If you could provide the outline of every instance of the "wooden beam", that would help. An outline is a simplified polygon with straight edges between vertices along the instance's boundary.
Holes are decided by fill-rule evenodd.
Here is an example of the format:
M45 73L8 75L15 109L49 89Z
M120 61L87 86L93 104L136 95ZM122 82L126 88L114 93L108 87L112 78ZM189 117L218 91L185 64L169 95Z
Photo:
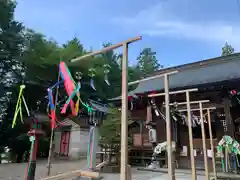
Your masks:
M173 167L172 166L172 151L171 143L172 145L171 134L171 125L170 114L170 110L169 105L170 107L169 99L169 95L172 94L176 94L185 93L186 95L186 102L183 103L186 104L187 104L188 114L188 126L189 138L190 150L191 158L192 176L192 180L196 180L197 178L196 173L196 169L194 156L193 147L192 125L191 119L190 102L190 97L189 93L192 92L198 91L198 89L196 88L192 89L188 89L176 91L169 92L169 88L168 79L166 76L164 79L164 83L165 91L164 93L160 93L156 94L148 95L148 97L165 96L165 100L166 120L166 127L168 150L168 178L172 180L175 180L175 176Z
M209 102L210 103L204 103L204 108L208 108L215 107L216 109L223 108L223 105L222 104L218 104ZM191 109L198 109L199 107L199 105L197 104L191 104ZM177 105L178 109L187 109L187 106L185 105L178 105L178 107Z
M170 95L175 94L179 94L189 92L194 92L199 90L196 88L192 89L190 89L175 91L169 92ZM151 94L147 96L149 97L152 97L163 96L166 94L164 93L159 93L155 94Z
M198 104L199 102L206 103L211 101L207 100L202 100L200 101L191 101L188 103L193 104ZM189 102L177 102L175 103L170 103L169 105L173 106L174 105L185 105ZM163 103L163 105L164 105L164 104Z
M192 176L192 180L196 180L197 178L196 171L196 167L194 154L193 147L193 142L192 127L191 112L190 108L191 110L190 103L190 94L188 90L186 93L187 110L188 127L189 140L190 148L190 154L191 162Z
M165 74L161 74L149 77L141 79L142 80L132 81L134 82L129 82L128 85L132 85L137 84L141 82L152 80L157 78L164 77L166 75L171 75L179 72L177 71L171 71L173 72L169 72Z
M89 54L70 60L70 62L76 62L92 56L94 56L120 47L123 46L123 50L122 73L122 102L121 121L121 159L120 178L121 180L125 180L129 177L127 177L128 150L128 139L127 141L128 135L128 90L127 92L128 82L127 78L128 70L128 46L129 44L142 39L142 38L143 37L139 36L138 37L129 39L125 41L119 43L105 48L101 50L93 52Z
M128 43L125 42L124 46L123 44L123 50L122 69L122 94L121 121L121 155L120 176L120 180L127 180L127 175L128 155L128 84L127 86L128 79L127 81L128 75Z
M168 164L168 179L171 180L175 180L175 167L173 167L172 152L172 143L171 126L170 110L169 101L170 97L169 96L169 78L168 74L165 74L164 77L164 87L165 103L165 107L166 125L166 130L167 146Z
M212 110L217 108L215 107L210 107L206 108L202 108L202 110ZM191 111L200 111L200 108L195 108L197 109L191 109ZM188 110L186 109L177 110L180 112L184 112Z
M56 180L64 178L66 178L74 176L80 176L78 175L91 178L99 178L100 176L98 172L87 171L79 170L75 170L77 171L73 171L65 173L59 174L54 176L50 176L45 178L39 179L42 180Z
M108 162L104 161L103 162L97 165L96 168L96 169L100 169L106 165L107 163ZM104 153L104 152L103 151L103 153Z
M204 160L205 176L206 180L209 180L209 176L208 163L207 153L206 144L206 139L205 130L203 116L203 109L202 102L199 102L200 114L200 118L201 118L200 122L201 124L202 140L202 141L203 148Z
M136 36L138 37L127 39L129 40L124 41L114 45L109 46L101 50L90 53L83 56L78 57L71 60L70 61L70 62L74 63L72 62L76 62L90 57L93 56L101 54L111 50L116 49L126 44L129 44L142 39L142 37L140 36Z
M213 137L212 132L211 119L210 110L211 109L207 108L207 112L208 118L207 117L208 121L209 133L210 138L210 142L212 154L212 164L213 168L214 180L217 180L216 168L215 153L215 149L213 143Z

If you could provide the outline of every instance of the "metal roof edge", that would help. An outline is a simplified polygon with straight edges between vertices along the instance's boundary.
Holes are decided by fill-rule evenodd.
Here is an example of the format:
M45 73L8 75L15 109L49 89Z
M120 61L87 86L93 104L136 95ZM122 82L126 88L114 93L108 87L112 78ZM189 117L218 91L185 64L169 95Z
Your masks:
M162 74L171 72L175 70L181 71L190 70L188 69L193 69L205 66L214 65L222 64L232 60L240 60L240 53L235 53L230 55L224 56L220 56L213 58L208 59L195 62L191 63L184 64L168 68L162 69L158 71L154 72L155 73L151 75L144 78L150 78L148 77L156 76ZM121 96L120 96L113 98L107 100L111 101L114 101L121 100ZM134 92L138 87L140 83L139 83L137 87L133 90L128 93L129 96L133 96L135 94Z
M203 60L190 63L186 63L186 64L179 65L172 67L161 69L146 77L149 77L157 75L162 74L176 70L189 69L195 68L206 65L206 66L211 64L218 64L223 63L230 60L240 60L240 53L236 53L225 56L220 56L213 58L211 58ZM233 59L230 59L231 58Z

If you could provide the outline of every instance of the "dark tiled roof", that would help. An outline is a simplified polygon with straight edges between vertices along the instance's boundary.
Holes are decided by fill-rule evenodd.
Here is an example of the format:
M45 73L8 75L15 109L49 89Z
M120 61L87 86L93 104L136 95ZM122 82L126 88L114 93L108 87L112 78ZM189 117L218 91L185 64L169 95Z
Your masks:
M153 76L169 72L178 70L178 73L169 76L169 89L188 87L211 83L218 82L240 78L240 53L236 53L228 56L223 56L206 60L196 62L178 66L164 69L158 71L153 74ZM131 96L138 93L142 93L152 91L160 91L164 89L164 77L161 77L150 80L144 81L139 83L136 89L128 93L130 97ZM117 100L121 99L121 96L114 98L110 100Z
M211 64L206 63L206 61L201 65L199 62L199 66L185 69L184 68L180 68L178 73L169 76L169 87L170 89L177 88L186 87L204 84L223 81L232 79L236 79L240 78L240 54L236 54L233 56L234 55L223 57L218 57L220 58L215 60L219 61ZM164 82L163 77L159 77L161 78L151 79L153 80L146 81L139 83L139 84L136 89L131 92L132 93L137 94L135 93L140 93L147 92L155 90L159 90L159 91L164 89Z
M109 111L108 107L107 106L107 105L102 104L92 100L89 100L89 102L91 106L92 107L96 110L104 113L108 113Z

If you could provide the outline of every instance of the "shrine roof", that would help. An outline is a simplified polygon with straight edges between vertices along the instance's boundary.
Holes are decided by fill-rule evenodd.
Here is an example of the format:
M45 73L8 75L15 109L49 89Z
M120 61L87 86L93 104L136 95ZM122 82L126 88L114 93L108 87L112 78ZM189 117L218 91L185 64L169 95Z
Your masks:
M200 85L225 81L229 80L240 79L240 53L236 53L231 55L226 56L222 56L214 58L191 63L173 67L164 69L154 72L150 77L174 71L178 71L178 73L169 76L169 88L171 89L191 87L196 87ZM129 92L129 96L136 94L144 93L152 91L162 91L164 88L164 77L159 77L154 79L143 81L138 84L135 90ZM120 100L122 97L112 98L111 100Z
M93 100L89 100L89 102L91 106L92 108L93 106L93 109L104 113L108 113L109 111L109 110L106 104L103 104Z

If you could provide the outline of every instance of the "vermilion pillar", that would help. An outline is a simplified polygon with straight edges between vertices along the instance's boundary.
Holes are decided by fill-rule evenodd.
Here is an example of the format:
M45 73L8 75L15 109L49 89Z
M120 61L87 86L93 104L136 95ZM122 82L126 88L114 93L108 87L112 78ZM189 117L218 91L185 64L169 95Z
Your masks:
M29 155L29 159L27 167L27 171L26 180L33 180L35 179L36 163L36 159L38 148L39 138L44 135L44 132L42 130L38 129L31 129L28 133L28 137L29 135L31 143L31 147Z

